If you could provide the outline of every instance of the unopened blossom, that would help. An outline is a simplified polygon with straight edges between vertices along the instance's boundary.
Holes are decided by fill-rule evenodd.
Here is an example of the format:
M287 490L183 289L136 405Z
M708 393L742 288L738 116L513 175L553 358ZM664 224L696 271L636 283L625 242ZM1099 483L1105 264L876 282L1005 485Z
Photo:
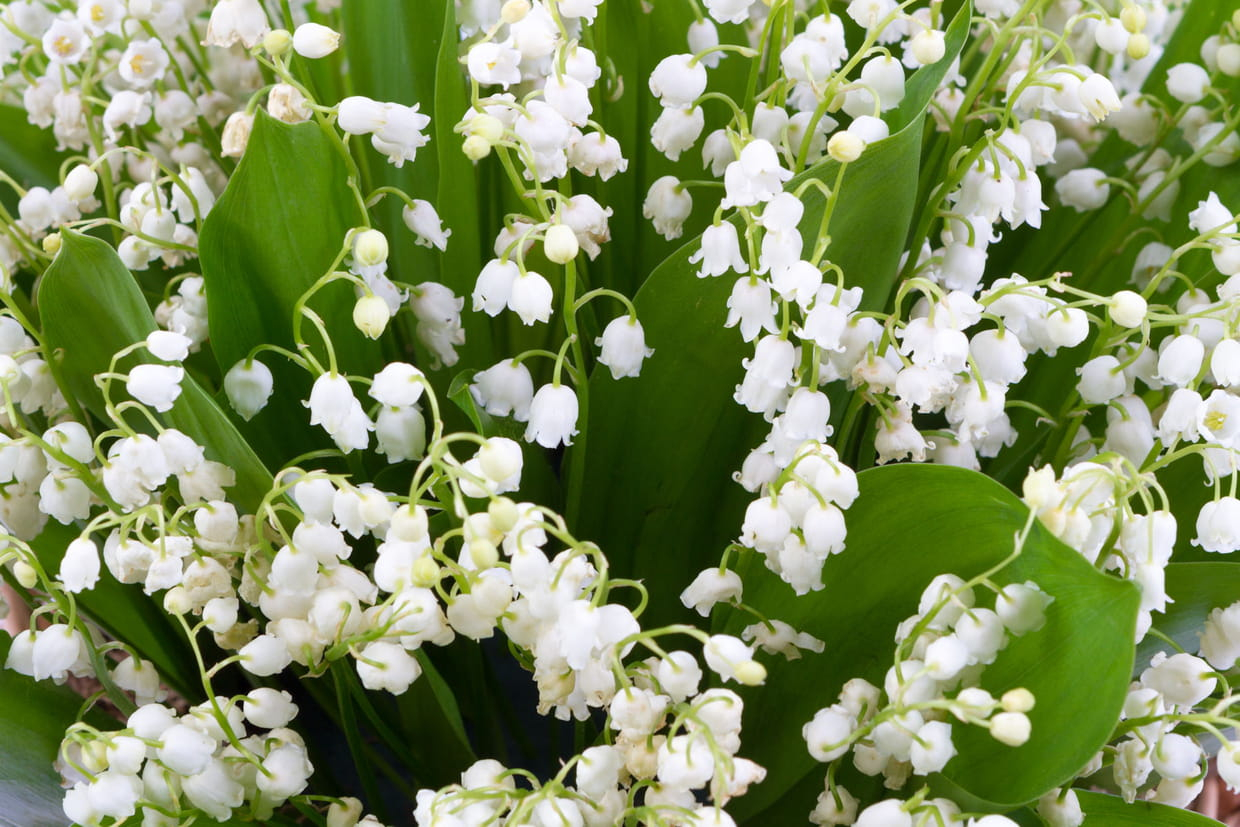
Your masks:
M659 99L661 105L666 108L688 109L704 93L707 83L706 67L687 53L665 57L652 71L649 80L649 87L652 94Z
M335 51L338 47L341 35L327 26L311 22L307 22L297 27L293 34L293 49L303 57L313 59L323 58Z

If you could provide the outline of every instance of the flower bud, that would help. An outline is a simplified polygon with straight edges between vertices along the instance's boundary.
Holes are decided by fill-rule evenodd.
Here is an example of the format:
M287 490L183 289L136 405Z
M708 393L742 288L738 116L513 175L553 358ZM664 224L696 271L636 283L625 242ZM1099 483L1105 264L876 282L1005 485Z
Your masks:
M303 24L297 28L292 38L292 44L295 51L304 58L317 59L325 57L335 51L339 47L340 34L328 27L320 24L310 22Z
M476 538L470 543L468 548L470 559L479 570L492 568L498 563L499 555L495 544L484 538Z
M517 23L524 19L531 9L531 3L527 0L508 0L502 6L500 15L503 22L510 24Z
M263 49L269 54L274 57L278 57L287 53L294 43L293 37L287 30L281 29L275 29L270 31L263 37L262 44Z
M485 139L489 144L500 140L503 136L504 130L504 124L500 119L485 113L481 113L474 116L469 123L468 134Z
M857 160L864 151L866 144L862 139L846 131L839 131L828 140L827 150L830 157L840 163L849 163Z
M995 715L990 722L990 730L993 737L1000 742L1013 747L1022 745L1029 739L1031 732L1031 724L1027 716L1020 712L1004 712Z
M171 615L176 616L183 616L190 612L192 608L192 603L186 590L180 586L175 586L165 594L163 602L164 609Z
M389 250L387 240L382 232L372 229L364 229L355 235L353 245L353 252L354 258L359 265L366 267L372 267L386 262Z
M411 584L420 588L431 588L440 581L440 568L431 556L427 555L419 558L413 563L411 574Z
M54 256L62 246L62 236L58 233L51 233L44 238L41 243L42 249L47 253Z
M924 29L912 37L910 41L910 49L915 59L923 66L936 63L943 58L945 51L945 37L942 31L931 29Z
M65 178L64 187L65 193L73 202L79 202L93 196L98 183L98 174L86 164L79 164L72 169Z
M1128 41L1126 52L1129 57L1134 60L1138 60L1142 59L1148 55L1150 50L1150 39L1144 34L1133 34Z
M470 160L475 161L481 160L489 155L492 147L491 143L484 138L478 135L472 135L466 138L462 146L462 151Z
M372 294L360 297L355 304L353 311L353 321L356 327L367 337L371 339L377 339L385 330L391 315L386 301L380 297Z
M502 533L507 533L516 525L520 517L520 513L516 505L511 499L502 496L493 499L488 506L488 512L493 528Z
M224 390L232 406L241 417L248 421L267 404L273 390L273 378L270 370L264 363L254 360L249 362L242 360L230 369L224 379Z
M547 230L544 241L544 252L549 260L558 264L566 264L576 258L579 250L579 243L575 233L571 227L563 224L555 224Z
M505 437L492 437L478 450L478 460L482 471L489 480L496 482L502 482L520 474L523 467L523 457L519 443Z
M1142 32L1146 25L1147 17L1145 10L1136 4L1130 4L1123 9L1120 15L1120 20L1125 30L1132 34L1136 34Z
M1109 304L1109 311L1111 319L1114 323L1122 327L1132 329L1139 328L1145 319L1148 307L1146 300L1139 294L1130 290L1121 290L1113 295Z
M32 589L38 584L38 575L35 569L28 563L23 560L19 560L14 564L13 573L19 585L26 589Z
M362 815L363 809L362 802L355 798L346 797L330 805L327 815L327 827L355 827Z
M1000 700L1001 705L1006 712L1015 713L1025 713L1033 709L1036 702L1034 695L1028 690L1022 687L1010 690L1003 695Z
M1240 43L1228 43L1219 47L1215 57L1220 72L1230 77L1240 77Z
M735 677L738 682L744 685L751 686L757 686L763 684L767 675L767 671L763 665L754 660L750 660L739 664L735 667Z

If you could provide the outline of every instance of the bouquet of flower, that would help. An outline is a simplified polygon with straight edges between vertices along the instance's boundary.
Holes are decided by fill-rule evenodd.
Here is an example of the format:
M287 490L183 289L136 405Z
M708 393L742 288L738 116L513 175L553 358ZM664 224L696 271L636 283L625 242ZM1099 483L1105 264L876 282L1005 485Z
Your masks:
M0 554L9 635L0 635L0 821L18 825L525 826L801 824L911 827L1213 823L1188 811L1210 768L1240 789L1240 565L1225 558L1240 549L1240 4L1229 0L15 0L0 4Z

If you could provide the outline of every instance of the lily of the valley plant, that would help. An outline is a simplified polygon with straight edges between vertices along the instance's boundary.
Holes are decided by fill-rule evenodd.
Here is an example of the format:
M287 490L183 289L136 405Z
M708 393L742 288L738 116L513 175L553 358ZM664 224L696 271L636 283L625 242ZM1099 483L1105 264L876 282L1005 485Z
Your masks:
M1240 8L1234 0L17 0L0 4L0 546L11 633L0 638L0 821L23 825L521 826L802 824L913 827L1209 823L1189 812L1210 767L1240 790L1240 496Z

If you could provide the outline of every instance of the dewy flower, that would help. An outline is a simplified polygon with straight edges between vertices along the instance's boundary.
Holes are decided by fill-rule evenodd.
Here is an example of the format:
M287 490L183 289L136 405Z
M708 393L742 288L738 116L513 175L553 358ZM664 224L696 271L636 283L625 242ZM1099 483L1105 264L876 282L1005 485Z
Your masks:
M599 363L608 366L614 379L638 376L644 359L653 355L654 350L646 346L643 326L635 317L622 316L609 323L599 338L594 343L602 349L598 359Z
M534 396L530 405L528 425L525 434L525 439L547 448L555 448L562 444L569 445L577 431L575 427L578 415L578 402L575 392L565 385L548 384L541 387Z

